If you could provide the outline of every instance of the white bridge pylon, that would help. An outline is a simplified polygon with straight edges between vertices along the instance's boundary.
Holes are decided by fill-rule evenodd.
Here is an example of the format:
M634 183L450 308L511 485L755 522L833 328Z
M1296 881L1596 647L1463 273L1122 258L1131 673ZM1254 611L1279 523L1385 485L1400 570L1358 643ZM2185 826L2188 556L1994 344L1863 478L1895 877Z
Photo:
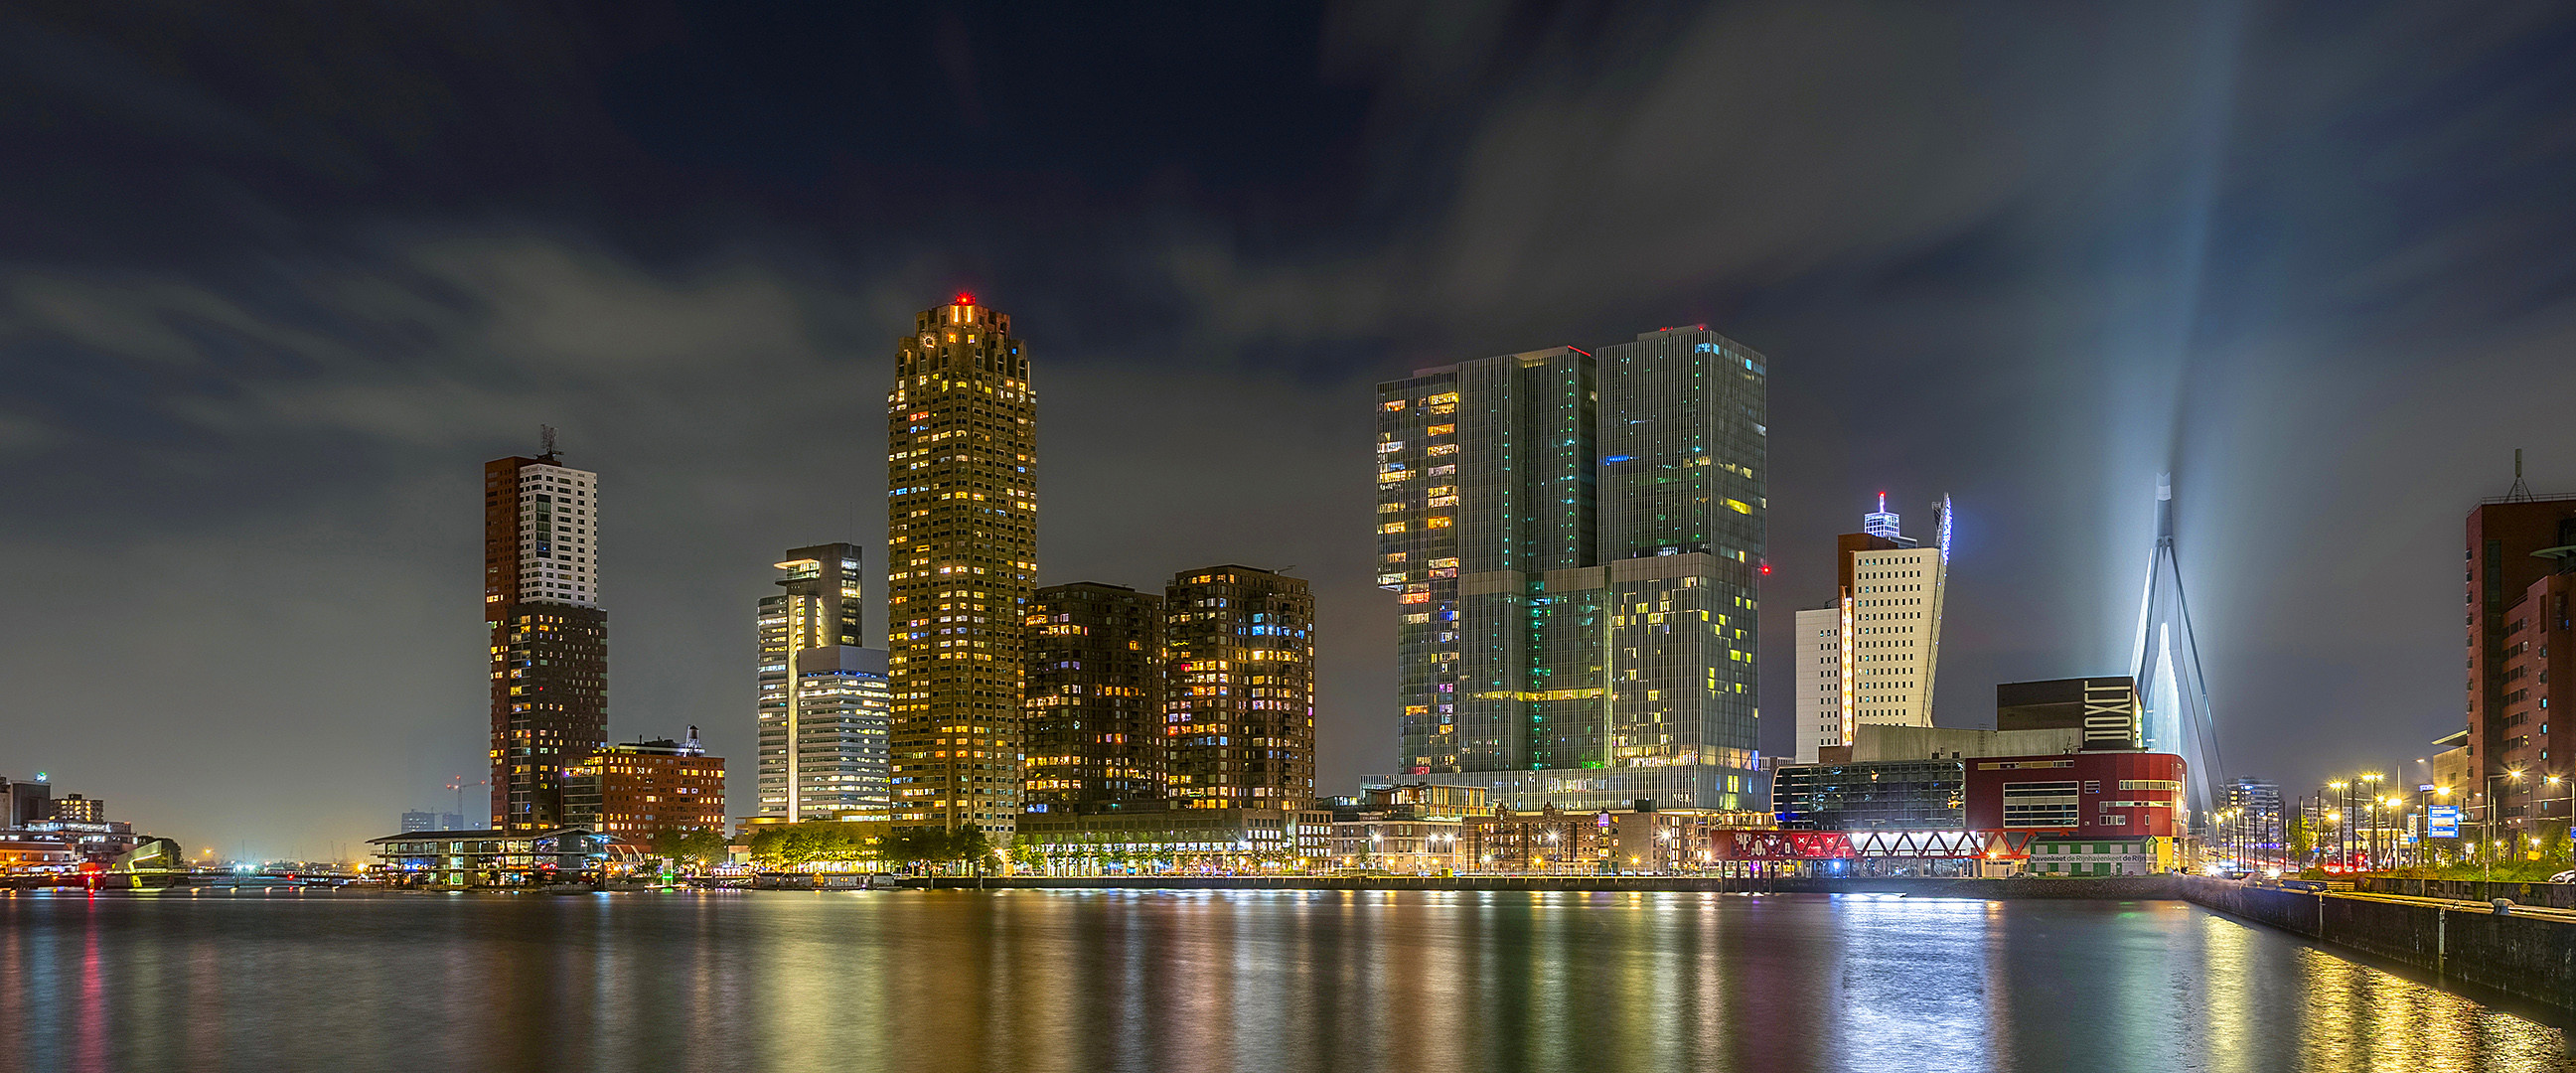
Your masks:
M2170 473L2158 475L2156 511L2157 533L2145 586L2135 652L2135 682L2142 708L2142 743L2147 750L2181 755L2187 765L2185 803L2202 818L2214 811L2213 790L2219 777L2219 758L2207 690L2177 560Z

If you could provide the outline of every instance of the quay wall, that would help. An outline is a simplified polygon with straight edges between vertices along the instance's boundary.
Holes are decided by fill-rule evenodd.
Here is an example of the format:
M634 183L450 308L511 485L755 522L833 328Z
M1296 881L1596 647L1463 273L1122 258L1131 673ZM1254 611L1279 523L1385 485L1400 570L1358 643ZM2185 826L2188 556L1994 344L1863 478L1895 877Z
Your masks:
M2199 877L2176 877L2183 898L2223 913L2266 924L2325 944L2343 947L2472 985L2563 1008L2576 1008L2576 923L2524 914L2497 915L2484 903L2400 903L2259 887Z
M2490 903L2494 898L2505 898L2516 904L2576 910L2576 884L2470 881L2369 877L2354 879L2356 889L2376 893Z

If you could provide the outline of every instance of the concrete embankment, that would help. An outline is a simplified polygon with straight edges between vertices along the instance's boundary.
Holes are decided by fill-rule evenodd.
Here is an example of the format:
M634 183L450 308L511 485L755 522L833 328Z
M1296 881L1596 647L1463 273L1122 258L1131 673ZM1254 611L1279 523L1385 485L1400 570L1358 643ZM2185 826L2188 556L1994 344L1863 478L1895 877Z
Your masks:
M2440 977L2564 1008L2576 1008L2576 922L2528 914L2498 915L2484 902L2395 901L2369 897L2321 895L2191 877L2176 877L2179 895L2193 902L2241 918L2267 924L2328 945L2342 947L2434 973Z
M2402 896L2482 902L2503 898L2522 906L2537 906L2576 910L2576 884L2526 883L2365 877L2355 880L2356 889L2367 892Z

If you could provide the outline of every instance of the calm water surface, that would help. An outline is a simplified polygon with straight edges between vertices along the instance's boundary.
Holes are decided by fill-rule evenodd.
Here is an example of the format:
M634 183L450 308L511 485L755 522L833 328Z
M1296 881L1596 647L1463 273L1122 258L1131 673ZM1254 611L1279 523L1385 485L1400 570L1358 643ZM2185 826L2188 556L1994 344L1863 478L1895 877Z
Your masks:
M1420 893L918 891L865 893L172 896L162 898L0 897L0 1069L53 1070L1403 1070L2536 1070L2576 1069L2567 1033L2180 903L1995 902L1871 897Z

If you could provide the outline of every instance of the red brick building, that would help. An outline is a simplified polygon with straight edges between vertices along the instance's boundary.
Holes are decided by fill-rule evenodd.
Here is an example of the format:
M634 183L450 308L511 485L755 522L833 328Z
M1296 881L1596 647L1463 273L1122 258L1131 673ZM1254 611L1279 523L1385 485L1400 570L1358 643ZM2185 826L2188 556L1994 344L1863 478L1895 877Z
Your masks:
M2569 775L2570 731L2551 715L2571 698L2570 598L2576 583L2576 495L2535 498L2523 495L2482 504L2467 516L2465 557L2466 709L2469 820L2486 823L2489 788L2497 792L2496 819L2509 826L2524 826L2534 814L2564 822L2567 805L2533 791L2546 785L2545 775Z
M667 739L615 744L597 750L580 766L566 770L564 798L570 826L586 828L621 843L645 847L663 832L722 831L726 828L724 759L706 755L693 728L684 743Z

